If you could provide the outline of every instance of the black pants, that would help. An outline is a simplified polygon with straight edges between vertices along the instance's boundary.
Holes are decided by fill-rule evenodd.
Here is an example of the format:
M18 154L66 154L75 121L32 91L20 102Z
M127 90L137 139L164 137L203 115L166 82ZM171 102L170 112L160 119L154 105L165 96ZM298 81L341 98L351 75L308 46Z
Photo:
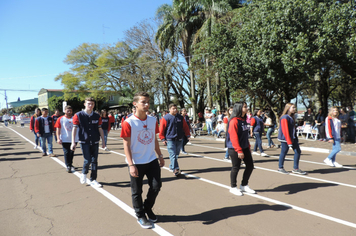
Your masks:
M139 177L135 178L130 175L131 188L133 207L138 218L143 217L145 213L145 209L151 209L154 204L159 192L162 185L161 178L161 170L157 159L149 163L145 164L137 164L136 166L138 170L138 176ZM143 204L142 196L142 192L143 180L145 174L147 176L149 188L146 199Z
M73 151L70 149L71 145L71 143L62 143L63 150L64 154L64 158L66 166L69 167L67 166L71 167L73 162L74 151Z
M232 167L230 175L231 181L231 187L237 187L237 177L241 164L242 160L238 158L238 154L233 148L229 148L228 151L230 158L231 156ZM247 149L243 149L244 156L243 160L246 166L244 171L242 180L241 185L244 186L248 185L248 182L254 167L253 161L250 149L246 148Z
M325 126L320 125L318 126L317 126L320 137L320 139L326 139Z

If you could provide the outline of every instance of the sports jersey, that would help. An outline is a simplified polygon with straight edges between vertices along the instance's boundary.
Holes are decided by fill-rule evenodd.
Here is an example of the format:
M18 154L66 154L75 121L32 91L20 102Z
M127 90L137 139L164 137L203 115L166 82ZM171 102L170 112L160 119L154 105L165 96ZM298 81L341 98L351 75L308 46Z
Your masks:
M68 118L65 116L61 116L61 117L57 119L57 121L55 125L55 128L59 128L61 130L60 135L60 139L61 139L63 143L71 143L72 139L73 120L73 117L69 118ZM78 142L79 139L78 134L78 128L75 139L75 142Z
M158 124L156 118L149 116L144 120L139 119L137 116L133 115L128 118L122 123L122 128L120 137L124 138L131 137L131 145L130 147L132 156L132 160L134 164L145 164L150 162L157 158L155 154L155 145L156 135L159 131Z

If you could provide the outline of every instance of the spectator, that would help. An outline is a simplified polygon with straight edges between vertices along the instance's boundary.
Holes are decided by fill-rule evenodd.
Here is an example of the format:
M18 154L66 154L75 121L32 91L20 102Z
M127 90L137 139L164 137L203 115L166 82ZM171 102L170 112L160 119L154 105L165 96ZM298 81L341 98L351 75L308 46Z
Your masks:
M326 141L325 126L325 116L322 109L320 107L318 114L317 113L315 122L318 129L318 132L320 137L319 141Z
M213 130L212 134L217 136L217 138L219 138L221 134L221 133L225 132L225 125L223 124L223 120L220 119L217 121L218 123L215 129L216 130Z
M308 107L307 110L307 112L305 112L304 117L304 124L303 124L304 126L308 124L312 126L313 128L315 120L314 117L314 115L312 110L311 107Z
M211 132L212 134L212 119L211 119L213 114L212 114L210 109L207 109L207 110L205 114L205 120L207 127L207 132L209 136Z

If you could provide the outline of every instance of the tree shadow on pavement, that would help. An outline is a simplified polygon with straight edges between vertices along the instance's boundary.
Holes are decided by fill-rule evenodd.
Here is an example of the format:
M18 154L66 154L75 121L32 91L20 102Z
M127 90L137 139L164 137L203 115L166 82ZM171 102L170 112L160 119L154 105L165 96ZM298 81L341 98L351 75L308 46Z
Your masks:
M37 151L27 151L25 152L16 152L6 153L2 153L1 152L0 157L3 156L16 155L14 156L23 155L29 155L34 153L39 154L41 153ZM11 159L10 157L9 159Z
M273 162L278 162L279 160L275 158L268 158L264 159L260 159L258 160L254 159L254 163L258 163Z
M0 162L5 161L17 161L30 160L41 159L41 157L35 157L31 158L0 158Z
M13 148L0 148L0 150L6 151L15 149Z
M196 155L203 154L218 154L216 153L221 154L225 154L226 151L224 150L220 150L222 151L194 151L194 154L198 154Z
M255 204L245 205L221 208L208 211L193 215L159 215L159 222L185 222L202 221L204 225L209 225L227 219L231 217L249 215L268 210L277 211L285 211L291 208L285 206L279 205Z
M98 169L103 169L118 168L123 168L129 166L126 164L118 164L116 165L102 165L98 166Z
M114 182L109 182L111 183L105 182L101 182L100 180L100 183L104 186L111 186L116 187L125 188L129 187L130 189L130 181ZM147 181L146 182L147 184Z
M323 174L338 173L349 171L349 169L341 168L334 168L330 167L332 168L318 169L310 171L308 171L308 174L312 173Z
M293 184L289 184L283 185L276 187L273 189L264 189L256 190L256 192L287 192L286 195L289 194L293 194L308 190L315 189L323 187L328 187L337 186L337 184L327 183L295 183Z

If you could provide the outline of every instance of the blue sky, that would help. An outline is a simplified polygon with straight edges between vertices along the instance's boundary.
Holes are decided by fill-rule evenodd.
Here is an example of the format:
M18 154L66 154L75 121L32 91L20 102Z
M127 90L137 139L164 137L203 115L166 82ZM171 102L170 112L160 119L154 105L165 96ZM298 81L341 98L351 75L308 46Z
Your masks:
M25 90L36 90L36 92L7 91L8 102L16 101L19 96L23 100L36 97L40 88L55 89L63 89L62 83L54 81L55 76L71 68L62 61L70 51L83 43L107 43L112 44L124 38L123 33L140 21L154 17L157 9L161 4L173 2L169 0L62 0L15 0L0 0L0 89ZM0 91L0 107L5 108L4 91Z

